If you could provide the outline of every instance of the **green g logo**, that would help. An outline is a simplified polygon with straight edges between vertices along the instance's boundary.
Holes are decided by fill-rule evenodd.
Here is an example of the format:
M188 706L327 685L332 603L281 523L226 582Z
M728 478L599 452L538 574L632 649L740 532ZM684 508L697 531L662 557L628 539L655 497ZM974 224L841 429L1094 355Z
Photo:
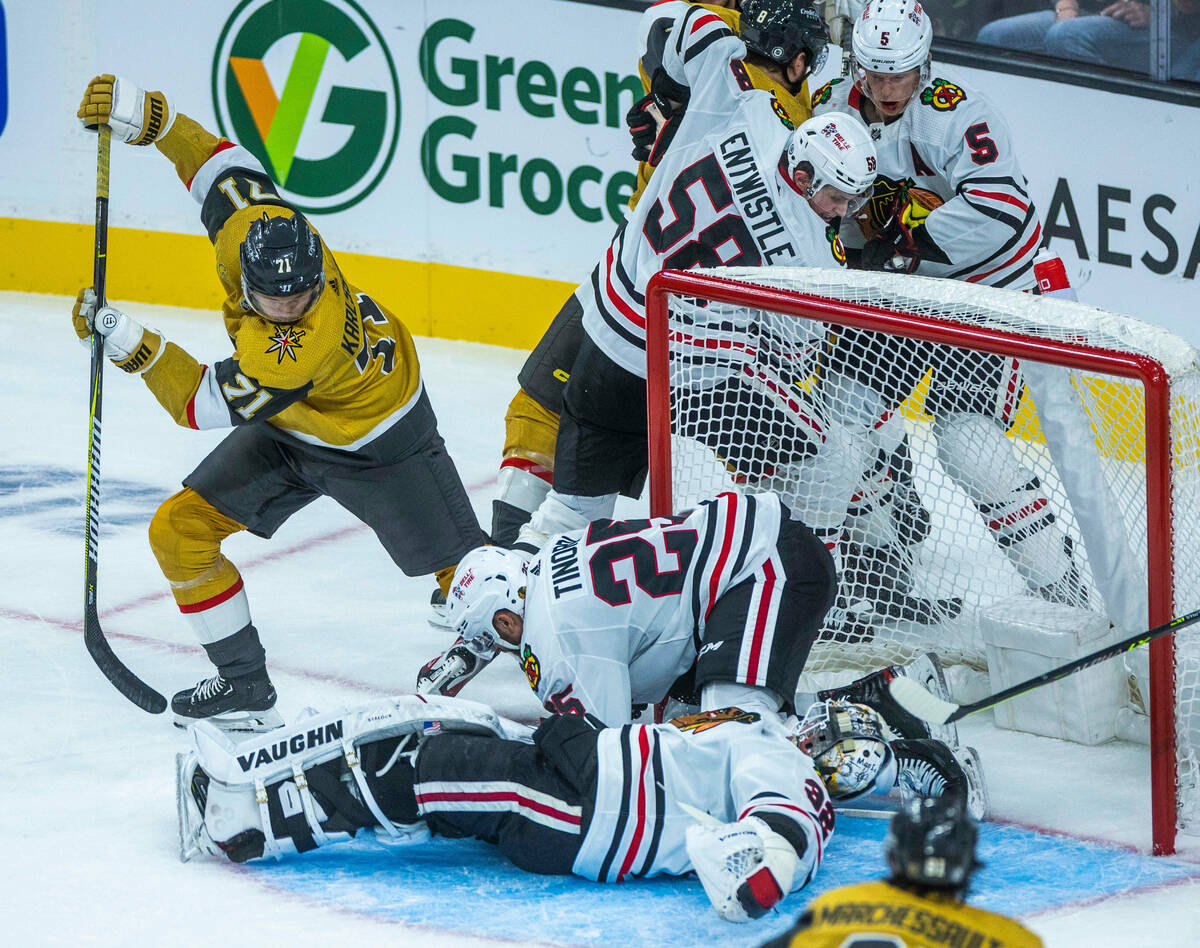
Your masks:
M252 152L275 178L284 196L305 212L330 213L350 207L371 192L383 177L397 147L400 118L399 84L391 55L377 28L353 0L244 0L234 11L222 30L214 59L212 77L213 100L220 131Z

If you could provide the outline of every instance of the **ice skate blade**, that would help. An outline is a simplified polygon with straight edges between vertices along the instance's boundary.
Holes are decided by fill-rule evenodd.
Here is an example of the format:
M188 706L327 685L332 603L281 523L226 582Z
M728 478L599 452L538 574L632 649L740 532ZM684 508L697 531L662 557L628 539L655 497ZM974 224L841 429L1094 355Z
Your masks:
M284 721L276 709L271 708L260 711L232 711L203 718L192 718L175 714L174 721L175 726L181 729L185 729L201 720L208 721L225 732L265 732L284 726Z

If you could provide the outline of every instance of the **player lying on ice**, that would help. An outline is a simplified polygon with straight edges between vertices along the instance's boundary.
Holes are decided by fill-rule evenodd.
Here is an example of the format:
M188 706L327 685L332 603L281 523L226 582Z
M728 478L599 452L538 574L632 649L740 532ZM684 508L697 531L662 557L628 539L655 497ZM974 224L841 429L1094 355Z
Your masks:
M499 717L487 706L454 697L402 695L344 711L302 718L291 727L239 743L207 721L190 728L193 750L177 758L181 858L221 853L236 862L308 851L373 828L379 837L418 842L428 833L451 838L476 837L497 846L520 869L545 874L572 874L600 882L696 872L720 917L736 922L758 917L813 878L835 826L833 803L902 784L922 795L969 795L972 778L949 755L931 756L919 773L904 775L877 715L866 706L836 702L814 703L803 720L730 707L681 717L667 723L606 728L589 715L553 715L535 729Z
M727 492L681 516L633 521L599 520L582 529L552 537L534 558L496 547L480 547L462 559L450 589L448 616L460 642L424 670L417 690L454 695L491 659L505 650L517 657L536 695L550 712L591 713L612 727L631 720L631 705L654 704L670 696L704 710L730 706L773 713L793 705L803 667L835 594L836 579L830 554L806 523L793 519L777 494ZM914 674L922 684L944 694L945 684L935 656L922 656L907 669L885 668L845 687L819 694L869 704L882 714L893 736L920 740L933 736L926 725L894 705L884 684L894 674ZM935 734L956 746L958 739L952 726Z

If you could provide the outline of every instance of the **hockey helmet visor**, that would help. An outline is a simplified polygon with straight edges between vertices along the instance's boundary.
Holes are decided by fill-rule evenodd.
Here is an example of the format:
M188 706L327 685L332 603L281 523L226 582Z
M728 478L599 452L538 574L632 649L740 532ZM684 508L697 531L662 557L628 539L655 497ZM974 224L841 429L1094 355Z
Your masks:
M323 248L320 240L301 213L290 216L270 216L265 213L251 224L240 248L242 296L253 311L272 321L289 322L298 320L313 308L323 291L325 283Z
M896 80L905 74L913 73L910 88L907 84L891 108L884 108L890 115L902 112L918 89L929 77L933 28L929 17L918 0L870 0L852 31L852 74L860 90L877 105L881 106L879 84L887 81L889 90L897 88ZM874 74L876 89L872 89L868 74ZM890 98L894 94L889 91L885 94Z
M800 168L810 176L805 196L812 204L818 196L828 202L836 202L840 209L837 217L852 214L866 202L876 177L877 160L874 144L867 129L859 119L847 113L833 111L809 118L790 134L787 149L787 163L790 174Z

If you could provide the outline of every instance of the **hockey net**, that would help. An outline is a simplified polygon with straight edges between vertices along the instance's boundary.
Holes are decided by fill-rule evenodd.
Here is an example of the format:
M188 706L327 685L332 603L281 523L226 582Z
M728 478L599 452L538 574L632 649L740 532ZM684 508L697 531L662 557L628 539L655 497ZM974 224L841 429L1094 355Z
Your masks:
M722 490L774 490L828 542L840 567L840 594L811 653L805 674L857 673L933 649L949 665L987 667L978 617L989 608L1019 595L1103 615L1113 624L1112 641L1200 608L1200 353L1165 329L1069 301L956 282L895 275L785 268L729 269L658 274L647 293L651 508L655 515L683 509ZM1151 736L1154 851L1174 852L1176 831L1200 832L1200 634L1193 627L1129 656L1131 713L1141 714Z

